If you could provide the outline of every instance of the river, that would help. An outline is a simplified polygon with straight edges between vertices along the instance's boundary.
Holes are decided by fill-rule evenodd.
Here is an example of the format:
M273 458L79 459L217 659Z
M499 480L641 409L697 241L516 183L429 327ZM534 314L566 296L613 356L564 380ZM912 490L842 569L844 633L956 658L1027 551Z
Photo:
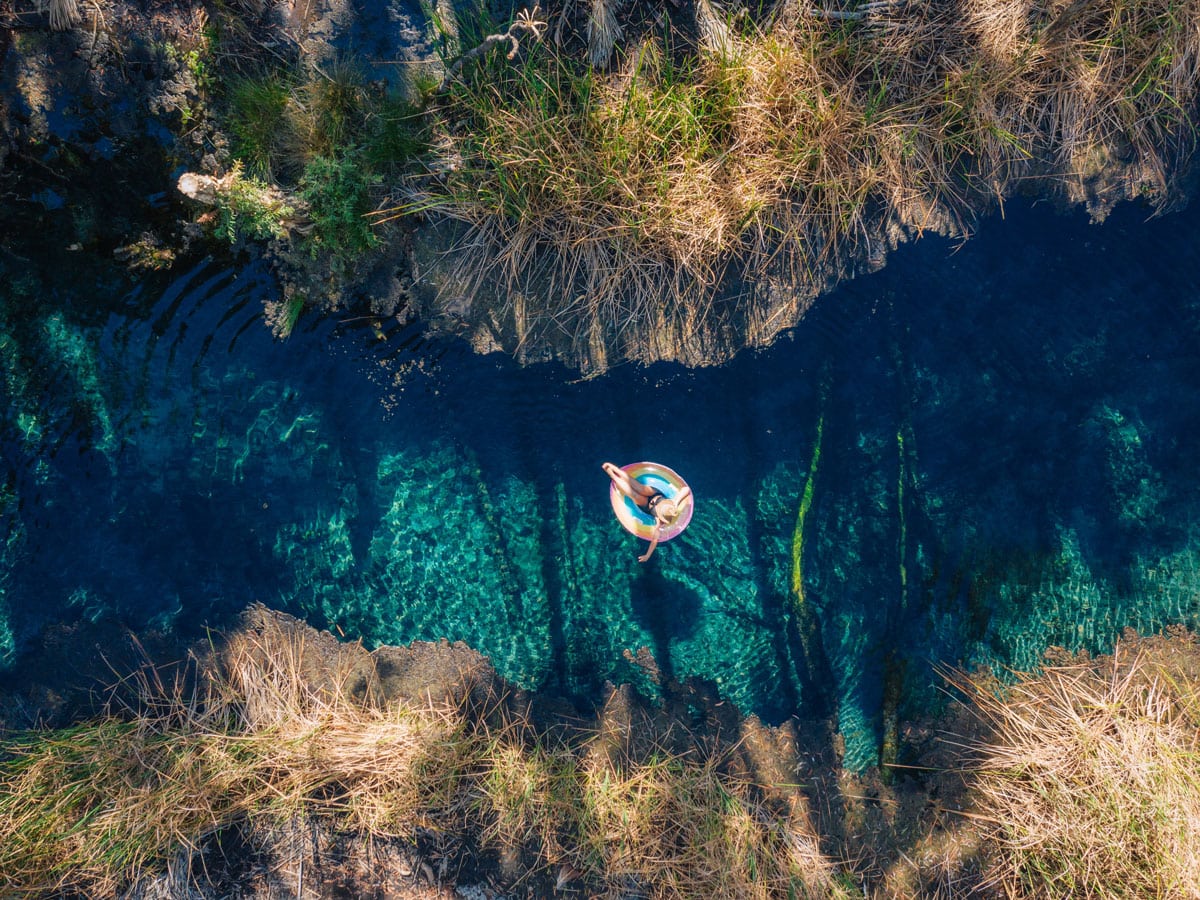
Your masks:
M1200 485L1200 209L1147 220L1145 209L1123 206L1103 225L1015 203L962 245L931 236L897 250L884 270L843 285L772 346L713 369L620 366L590 381L553 364L524 368L451 341L424 341L417 326L308 316L281 342L261 322L261 300L276 288L261 263L189 257L169 272L132 281L106 260L44 246L35 258L4 255L0 304L0 665L13 672L36 633L50 622L92 619L199 635L257 600L369 645L444 638L469 642L519 685L561 693L586 706L607 682L631 681L651 696L655 686L623 652L649 647L666 677L699 676L766 721L836 713L851 767L876 760L885 693L898 698L900 715L916 715L939 703L939 665L1029 669L1049 644L1104 651L1126 626L1145 631L1198 620ZM640 566L638 542L613 519L601 462L664 462L689 480L697 501L691 526Z

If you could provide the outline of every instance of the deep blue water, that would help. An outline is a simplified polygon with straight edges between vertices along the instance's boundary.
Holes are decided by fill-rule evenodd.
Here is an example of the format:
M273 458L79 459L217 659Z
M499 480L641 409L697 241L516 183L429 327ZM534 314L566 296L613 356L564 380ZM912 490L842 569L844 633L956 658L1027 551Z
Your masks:
M900 249L884 271L844 285L772 347L711 370L624 366L589 382L556 365L520 369L502 356L476 357L458 343L423 341L417 328L385 325L382 340L365 320L303 319L288 341L274 341L260 321L261 300L276 289L263 267L196 260L132 288L116 273L51 252L34 267L5 258L0 308L0 536L0 651L8 668L45 622L113 616L128 626L198 632L258 600L369 644L443 638L468 641L519 684L595 699L605 680L647 682L622 652L649 646L668 675L707 677L744 709L770 720L837 711L852 766L875 758L885 676L901 689L905 714L937 701L935 664L1033 667L1048 644L1105 650L1122 629L1197 622L1200 414L1200 213L1194 210L1144 222L1146 211L1128 206L1100 227L1044 209L1011 209L962 246L931 237ZM640 545L613 520L600 462L664 462L688 478L698 502L690 529L639 566ZM800 564L803 601L793 591L798 512L813 472Z

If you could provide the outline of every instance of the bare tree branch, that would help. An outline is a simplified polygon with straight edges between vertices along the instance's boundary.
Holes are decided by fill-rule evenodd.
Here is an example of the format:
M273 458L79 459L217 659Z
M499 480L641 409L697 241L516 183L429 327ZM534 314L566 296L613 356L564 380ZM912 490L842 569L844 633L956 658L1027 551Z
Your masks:
M512 47L506 55L509 60L513 59L520 49L518 34L523 32L532 34L536 40L542 38L541 30L547 23L537 18L541 12L540 5L535 4L532 10L522 10L505 32L489 35L476 47L463 54L449 66L437 92L445 92L466 63L481 56L499 44L510 43Z

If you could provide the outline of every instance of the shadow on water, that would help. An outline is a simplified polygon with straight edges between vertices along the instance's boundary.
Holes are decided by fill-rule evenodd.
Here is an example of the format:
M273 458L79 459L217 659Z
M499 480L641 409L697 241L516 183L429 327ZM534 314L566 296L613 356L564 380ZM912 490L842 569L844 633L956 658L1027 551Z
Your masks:
M632 596L632 610L635 620L645 628L652 640L651 649L665 683L678 680L681 675L674 670L672 643L694 636L700 624L701 603L695 592L667 579L653 558L643 565L634 581Z
M607 682L635 677L624 653L648 645L666 677L707 679L740 706L769 720L837 713L853 760L869 762L885 737L887 715L937 702L934 662L1032 666L1047 643L1102 649L1125 625L1146 629L1198 619L1200 489L1192 467L1200 446L1200 254L1196 211L1146 223L1130 208L1100 228L1029 209L989 223L960 251L930 237L897 252L887 269L842 286L773 347L711 370L624 366L584 383L556 364L523 369L391 322L304 319L287 342L274 340L260 322L261 301L276 289L260 266L194 260L160 281L79 283L66 266L10 271L0 288L1 518L8 532L0 546L0 651L10 668L47 622L92 619L196 634L257 599L374 643L445 638L469 641L515 681L587 701ZM697 493L697 515L687 533L640 566L637 543L611 519L601 461L661 460L683 474ZM798 512L807 501L801 547L796 543Z

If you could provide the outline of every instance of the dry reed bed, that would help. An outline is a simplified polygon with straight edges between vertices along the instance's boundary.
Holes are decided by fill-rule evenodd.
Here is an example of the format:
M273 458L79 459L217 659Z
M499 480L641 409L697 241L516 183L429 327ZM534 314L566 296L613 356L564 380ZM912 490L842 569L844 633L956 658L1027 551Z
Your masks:
M814 16L803 4L783 3L763 24L698 9L700 47L665 46L661 37L647 36L620 49L610 72L575 62L543 43L509 63L499 53L468 68L434 109L445 173L405 209L438 210L472 229L447 265L475 287L492 278L506 288L518 330L559 330L580 345L706 315L715 290L729 273L812 294L881 249L889 228L964 230L977 212L1032 182L1038 192L1085 200L1098 183L1128 181L1118 191L1165 205L1172 199L1171 180L1194 149L1200 67L1200 0L929 0L876 9L857 22Z
M462 754L462 723L447 709L378 708L355 702L342 691L315 688L301 676L302 643L280 630L257 640L245 634L230 641L224 669L195 690L147 679L140 687L139 708L57 732L26 734L7 744L0 785L0 884L7 892L42 893L71 887L106 896L185 846L195 848L206 835L249 816L292 816L308 808L337 813L347 825L386 834L391 827L409 828L428 811L437 809L455 760Z
M523 877L583 879L596 892L636 887L653 897L728 897L838 896L832 867L805 826L770 807L754 784L728 773L718 757L626 752L607 735L583 735L572 745L535 735L528 724L463 703L426 705L384 700L341 660L314 674L303 631L270 625L232 636L220 667L191 688L144 679L136 708L62 731L25 734L7 742L0 757L0 892L9 897L79 890L90 896L110 896L226 827L312 815L362 835L411 837L419 827L477 836L483 849L519 863Z
M354 648L313 652L304 629L263 617L230 638L218 668L190 684L163 685L151 671L140 683L138 706L71 729L22 734L5 742L0 760L0 891L5 895L50 895L69 890L108 897L225 827L315 816L355 834L411 837L419 827L468 837L497 860L508 880L549 890L556 880L595 896L784 898L860 896L853 862L824 855L803 803L786 802L752 782L721 754L672 751L633 728L602 726L594 732L539 733L490 692L446 703L385 700L370 656ZM986 727L987 739L970 738L976 759L965 771L975 799L950 834L969 857L982 847L996 897L1160 898L1194 896L1200 891L1200 659L1193 634L1137 641L1138 652L1047 667L1004 688L991 679L955 677ZM979 894L978 882L950 877L948 897ZM971 859L947 848L944 866L951 875Z
M1006 897L1141 898L1200 897L1200 673L1195 670L1195 656L1119 653L1112 658L1048 667L999 693L964 681L976 708L990 724L995 735L980 750L973 781L978 797L974 814L991 854L991 878Z

